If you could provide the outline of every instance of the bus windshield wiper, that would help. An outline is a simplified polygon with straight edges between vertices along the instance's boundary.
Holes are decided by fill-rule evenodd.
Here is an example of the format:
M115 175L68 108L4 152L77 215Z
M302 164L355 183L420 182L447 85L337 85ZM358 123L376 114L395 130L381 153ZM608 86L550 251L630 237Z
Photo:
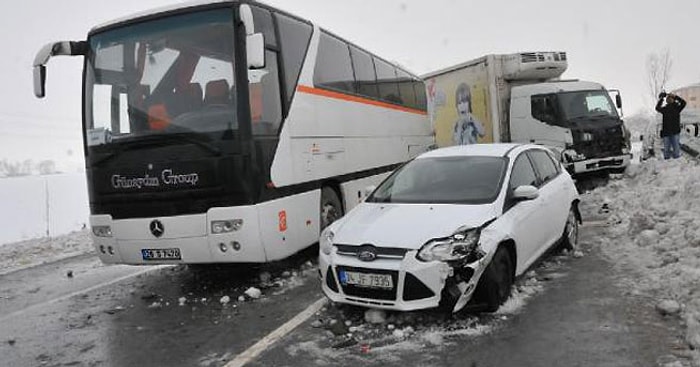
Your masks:
M146 135L120 142L114 150L103 157L93 162L95 166L99 165L126 151L146 146L164 146L171 145L170 142L175 141L185 142L194 144L206 150L210 153L217 156L221 156L221 151L219 148L212 144L192 136L193 132L177 132L179 133L154 134Z

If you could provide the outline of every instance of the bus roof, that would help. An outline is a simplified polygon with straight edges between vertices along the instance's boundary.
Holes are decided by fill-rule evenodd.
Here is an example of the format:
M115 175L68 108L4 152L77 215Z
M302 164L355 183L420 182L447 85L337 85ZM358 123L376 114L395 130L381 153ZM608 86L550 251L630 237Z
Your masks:
M247 2L249 1L229 0L191 0L193 1L184 2L177 4L169 5L139 12L112 20L98 25L92 28L89 33L90 34L96 33L122 24L140 20L144 20L156 16L160 16L169 13L176 13L194 8L219 7L227 4L231 4L237 2Z

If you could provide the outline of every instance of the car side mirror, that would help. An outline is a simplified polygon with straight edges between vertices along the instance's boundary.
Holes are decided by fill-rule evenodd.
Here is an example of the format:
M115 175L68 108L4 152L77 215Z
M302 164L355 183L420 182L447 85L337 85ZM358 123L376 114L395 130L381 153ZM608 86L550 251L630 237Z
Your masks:
M523 201L536 199L539 195L539 191L536 187L529 185L521 185L514 189L512 194L512 198L517 201Z
M619 110L620 109L622 108L622 98L620 94L619 93L615 95L616 105Z
M640 135L639 137L639 141L643 141L644 139L644 135Z

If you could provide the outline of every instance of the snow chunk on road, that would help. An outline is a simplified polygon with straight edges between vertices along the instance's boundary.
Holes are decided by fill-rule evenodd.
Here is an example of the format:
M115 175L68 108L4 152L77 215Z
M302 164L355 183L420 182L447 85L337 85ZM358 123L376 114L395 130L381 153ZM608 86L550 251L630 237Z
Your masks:
M250 287L243 293L249 297L253 299L257 299L261 297L262 293L260 289L254 287Z
M656 305L656 309L663 315L668 315L672 316L677 314L681 311L681 307L679 303L673 300L663 300Z
M230 297L226 295L222 297L221 297L219 302L223 305L225 305L229 303L230 301Z
M382 310L374 309L369 309L365 311L364 317L365 321L371 324L382 324L386 322L386 312Z

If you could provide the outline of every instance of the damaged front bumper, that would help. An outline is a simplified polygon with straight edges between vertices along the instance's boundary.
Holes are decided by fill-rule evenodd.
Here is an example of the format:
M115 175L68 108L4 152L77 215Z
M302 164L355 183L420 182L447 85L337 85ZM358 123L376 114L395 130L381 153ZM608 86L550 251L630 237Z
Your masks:
M439 307L451 312L455 312L464 307L472 297L478 282L491 256L487 255L478 260L468 264L450 263L439 261L424 262L416 258L417 251L406 251L403 255L392 258L378 258L373 261L362 261L358 257L340 253L335 249L329 254L319 254L319 269L323 291L330 300L335 302L388 310L407 311ZM383 279L383 287L359 285L349 279L348 274L364 274L360 277L375 277Z
M569 162L565 164L567 171L572 175L576 174L599 171L606 170L622 170L629 165L631 158L631 154L622 154L624 155L601 158L589 159L573 162Z

